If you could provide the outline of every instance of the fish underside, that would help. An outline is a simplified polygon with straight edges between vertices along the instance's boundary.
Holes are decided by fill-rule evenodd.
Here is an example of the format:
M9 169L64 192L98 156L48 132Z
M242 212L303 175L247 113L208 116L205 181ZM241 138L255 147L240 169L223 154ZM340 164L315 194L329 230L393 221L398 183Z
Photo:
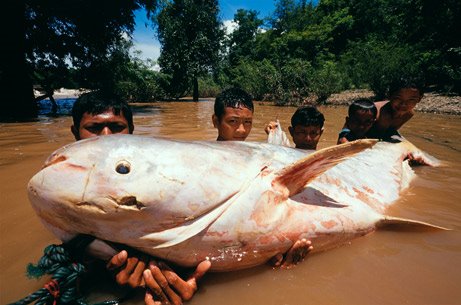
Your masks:
M151 255L185 266L194 266L205 259L212 260L212 270L223 271L242 269L262 264L275 255L286 252L297 239L306 238L312 241L316 252L337 246L387 225L406 225L439 228L422 222L385 216L386 208L395 202L415 176L406 159L409 153L428 165L438 165L438 160L425 154L407 141L395 144L368 140L361 140L310 152L270 144L239 142L183 142L129 135L112 135L80 141L66 146L53 153L45 163L44 168L30 180L28 187L30 201L40 219L61 240L66 241L81 233L95 236L99 241L94 252L102 259L116 253L102 241L124 244Z

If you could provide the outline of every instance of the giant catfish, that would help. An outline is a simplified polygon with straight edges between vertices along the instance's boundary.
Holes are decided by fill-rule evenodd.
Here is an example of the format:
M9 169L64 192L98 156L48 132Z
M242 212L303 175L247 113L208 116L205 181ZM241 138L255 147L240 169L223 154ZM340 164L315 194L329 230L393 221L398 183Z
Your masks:
M194 266L205 259L212 260L212 270L219 271L235 270L255 266L263 263L276 254L286 252L297 239L311 239L315 252L331 248L373 231L381 226L396 224L411 224L419 226L432 226L421 222L385 216L385 209L398 199L415 174L405 160L409 154L431 164L437 164L436 160L425 155L409 142L395 144L363 140L310 152L270 144L238 142L184 142L130 135L112 135L83 140L66 146L53 153L47 160L43 168L29 181L28 190L31 203L43 223L61 240L66 241L80 233L96 236L100 246L106 246L105 241L123 244L183 266ZM100 247L98 256L103 257L113 254Z

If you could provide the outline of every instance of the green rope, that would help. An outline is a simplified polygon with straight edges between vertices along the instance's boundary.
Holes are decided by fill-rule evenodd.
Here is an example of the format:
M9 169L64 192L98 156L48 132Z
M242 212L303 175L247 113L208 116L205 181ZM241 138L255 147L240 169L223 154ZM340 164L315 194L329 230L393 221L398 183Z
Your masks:
M30 303L36 301L35 305L66 304L72 304L87 305L85 302L78 289L78 280L88 269L81 263L84 251L87 245L93 241L95 238L87 235L79 235L70 241L61 245L49 245L44 250L44 254L36 265L30 264L27 267L27 273L29 277L38 278L46 274L51 276L51 280L42 288L22 299L10 305L25 305ZM98 304L105 305L109 305L118 304L118 301L106 301Z

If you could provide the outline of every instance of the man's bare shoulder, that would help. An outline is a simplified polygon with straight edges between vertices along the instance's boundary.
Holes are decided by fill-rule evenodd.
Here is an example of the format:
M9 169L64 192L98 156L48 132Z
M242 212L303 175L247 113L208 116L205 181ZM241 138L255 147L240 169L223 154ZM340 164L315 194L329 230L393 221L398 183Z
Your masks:
M375 105L378 111L384 106L390 102L387 100L384 101L379 101L375 102Z

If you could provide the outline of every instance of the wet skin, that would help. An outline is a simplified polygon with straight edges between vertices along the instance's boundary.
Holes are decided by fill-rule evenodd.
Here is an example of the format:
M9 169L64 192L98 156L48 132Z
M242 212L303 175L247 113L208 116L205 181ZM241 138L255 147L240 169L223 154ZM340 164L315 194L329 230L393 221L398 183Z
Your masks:
M422 97L417 89L413 88L405 88L400 90L397 94L391 97L390 101L391 107L393 111L393 114L399 116L407 113L412 112L416 105L421 99Z
M128 122L121 111L118 116L111 110L107 110L101 113L93 115L87 112L83 114L82 118L79 125L78 129L74 126L71 127L71 130L77 140L79 140L102 135L116 134L117 133L127 134L132 133L130 131Z
M322 134L324 130L319 126L308 126L298 125L294 127L289 126L289 131L297 148L302 149L308 149L315 150Z
M378 116L376 121L370 130L370 136L379 138L389 130L397 130L414 116L414 109L417 104L422 98L422 96L418 90L413 88L405 88L400 90L387 101L379 102L375 103L378 110Z
M218 141L244 141L248 136L250 132L252 127L253 113L250 109L243 107L238 108L226 107L224 114L220 119L215 115L212 116L213 126L218 129Z
M375 115L371 111L367 110L359 110L349 117L346 117L346 125L357 138L361 138L365 137L366 132L371 128L376 119Z

